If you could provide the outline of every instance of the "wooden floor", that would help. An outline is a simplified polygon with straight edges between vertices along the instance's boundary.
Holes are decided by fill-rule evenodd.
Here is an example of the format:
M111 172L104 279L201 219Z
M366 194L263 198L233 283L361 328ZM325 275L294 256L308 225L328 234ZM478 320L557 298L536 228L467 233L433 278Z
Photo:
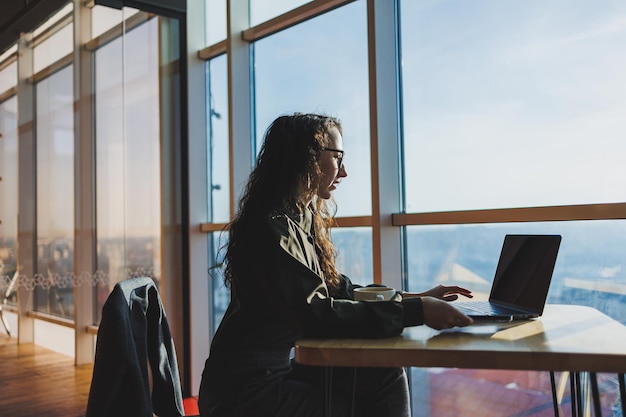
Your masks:
M17 346L17 338L11 338L2 332L0 336L0 417L75 417L84 416L86 407L92 372L92 365L75 366L72 358L33 344L24 344Z

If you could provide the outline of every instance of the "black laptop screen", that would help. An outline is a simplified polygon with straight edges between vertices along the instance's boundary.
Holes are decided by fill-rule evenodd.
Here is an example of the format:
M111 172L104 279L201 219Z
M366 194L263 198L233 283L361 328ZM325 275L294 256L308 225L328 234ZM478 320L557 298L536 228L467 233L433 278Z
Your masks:
M523 309L535 313L541 314L544 308L562 236L556 235L506 235L497 268L489 300L496 303Z

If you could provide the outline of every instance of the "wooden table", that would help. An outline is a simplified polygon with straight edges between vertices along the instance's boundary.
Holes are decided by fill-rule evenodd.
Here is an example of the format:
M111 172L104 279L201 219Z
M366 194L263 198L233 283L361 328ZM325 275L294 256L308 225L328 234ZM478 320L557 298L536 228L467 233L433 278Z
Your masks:
M626 371L626 326L590 307L570 305L547 305L541 318L522 322L477 324L460 329L436 331L425 326L406 328L401 336L382 339L307 339L297 341L295 348L295 360L301 364L329 367L345 366L356 367L432 367L547 371L570 371L576 375L580 372L609 372L619 374L623 406L626 398L623 394L623 375ZM573 397L572 406L576 403Z

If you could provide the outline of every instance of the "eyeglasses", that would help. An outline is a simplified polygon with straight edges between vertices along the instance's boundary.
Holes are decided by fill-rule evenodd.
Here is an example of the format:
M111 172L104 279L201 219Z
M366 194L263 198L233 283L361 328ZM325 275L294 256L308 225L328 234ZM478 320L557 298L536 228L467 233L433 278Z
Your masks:
M324 148L321 149L324 151L328 151L335 152L341 154L338 156L336 156L338 169L340 169L342 168L344 153L344 152L345 151L336 149L324 147Z

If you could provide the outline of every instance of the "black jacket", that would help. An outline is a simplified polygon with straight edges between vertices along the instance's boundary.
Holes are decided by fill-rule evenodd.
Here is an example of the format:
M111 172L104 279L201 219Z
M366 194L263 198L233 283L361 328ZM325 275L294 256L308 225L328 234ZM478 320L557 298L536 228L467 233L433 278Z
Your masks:
M271 214L252 234L253 240L247 261L231 288L231 302L212 343L209 364L223 367L225 359L236 359L237 351L275 351L288 352L298 338L309 337L342 337L375 338L399 335L404 327L424 324L421 298L402 299L399 295L390 301L370 302L353 302L353 285L346 276L341 276L342 282L340 294L331 297L322 276L313 239L312 213L308 209L301 215L279 211Z
M176 417L184 415L180 382L174 345L158 291L152 279L148 278L134 278L117 283L103 307L102 318L98 332L93 375L87 406L86 417L152 417L154 413L161 417ZM152 400L149 383L148 362L149 360L152 377Z

